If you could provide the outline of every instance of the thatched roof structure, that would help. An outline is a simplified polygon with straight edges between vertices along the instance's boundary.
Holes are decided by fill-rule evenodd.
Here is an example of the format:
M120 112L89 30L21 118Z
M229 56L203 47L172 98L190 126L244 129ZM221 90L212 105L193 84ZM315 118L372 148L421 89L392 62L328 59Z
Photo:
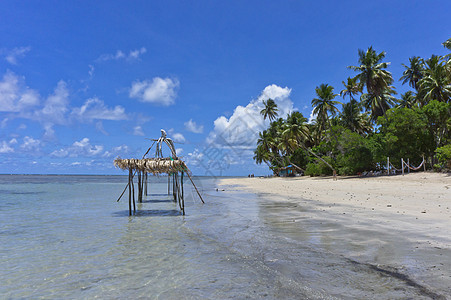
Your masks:
M133 159L124 159L118 158L114 160L114 165L119 168L123 170L127 170L131 169L153 174L153 175L166 173L170 174L184 171L185 172L189 171L185 163L177 158L176 159L170 158L155 158Z
M202 202L204 202L190 175L190 172L185 163L177 157L176 151L172 139L168 138L166 132L162 129L160 138L156 139L152 139L153 143L148 149L141 159L122 159L118 157L114 161L115 166L123 170L128 170L129 174L129 181L124 190L117 201L119 201L127 189L129 190L129 214L132 214L131 204L133 198L133 210L136 211L135 203L134 180L135 174L137 174L138 180L138 202L142 202L143 194L147 196L147 174L159 175L164 173L168 175L168 195L170 192L170 182L172 176L172 188L174 201L178 202L184 216L185 213L184 206L184 200L183 177L185 173L193 185ZM169 147L172 156L168 157L163 157L162 145L165 144ZM155 157L151 158L146 158L146 156L156 142L156 148Z

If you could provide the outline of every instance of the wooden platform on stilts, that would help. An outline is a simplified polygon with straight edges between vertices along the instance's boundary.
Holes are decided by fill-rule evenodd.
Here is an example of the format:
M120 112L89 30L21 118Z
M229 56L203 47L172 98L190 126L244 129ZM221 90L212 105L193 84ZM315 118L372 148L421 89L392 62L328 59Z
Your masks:
M183 215L185 215L184 190L184 175L186 174L193 185L203 204L204 202L202 197L194 183L191 177L190 172L184 161L177 157L173 141L166 137L166 132L161 129L162 135L159 139L152 139L154 142L141 159L124 159L118 158L114 160L115 166L123 170L127 170L129 174L128 178L128 182L124 190L117 201L119 201L128 187L129 195L129 215L132 215L132 203L133 205L133 212L136 212L134 184L134 177L137 176L138 202L142 202L143 195L147 195L148 178L148 174L156 175L167 174L168 178L168 196L172 187L174 202L178 203L180 209ZM167 144L171 152L171 156L167 157L163 157L162 145ZM151 158L146 158L146 156L156 142L156 150L155 157Z

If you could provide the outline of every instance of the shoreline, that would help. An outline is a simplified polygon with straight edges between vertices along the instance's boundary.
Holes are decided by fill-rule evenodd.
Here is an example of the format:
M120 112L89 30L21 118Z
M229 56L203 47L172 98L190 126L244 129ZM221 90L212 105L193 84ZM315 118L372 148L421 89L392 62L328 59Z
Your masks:
M289 213L276 216L282 222L293 222L299 231L308 230L312 240L305 240L326 251L366 264L388 270L395 270L419 285L451 298L451 236L448 231L451 226L451 178L450 174L421 172L402 175L357 178L353 177L339 177L335 182L332 177L248 178L221 179L219 183L225 191L243 191L256 194L262 199L290 207Z

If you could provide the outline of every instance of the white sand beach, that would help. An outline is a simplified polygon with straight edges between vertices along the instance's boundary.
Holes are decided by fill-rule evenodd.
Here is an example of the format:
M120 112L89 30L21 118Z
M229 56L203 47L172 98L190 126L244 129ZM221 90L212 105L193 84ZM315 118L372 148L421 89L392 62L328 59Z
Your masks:
M259 194L264 198L279 202L289 202L298 206L298 210L285 221L300 222L300 230L316 220L316 224L329 223L327 230L320 225L309 228L310 232L317 230L322 246L333 252L361 262L397 270L423 285L451 298L451 178L450 174L422 172L403 175L356 178L352 177L340 177L335 181L330 177L260 178L234 178L220 180L225 191L246 191Z

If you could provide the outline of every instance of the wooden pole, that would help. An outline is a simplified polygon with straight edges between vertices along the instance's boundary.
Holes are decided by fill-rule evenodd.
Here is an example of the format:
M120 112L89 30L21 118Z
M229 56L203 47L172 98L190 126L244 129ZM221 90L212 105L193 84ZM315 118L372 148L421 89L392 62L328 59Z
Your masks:
M168 172L168 196L170 193L170 176L171 176Z
M402 162L401 166L402 170L402 174L404 177L404 163L403 158L401 158L401 164Z
M423 154L423 162L424 172L426 172L426 162Z
M408 158L407 166L408 174L410 174L410 159Z
M130 178L132 178L131 181L132 197L133 201L133 206L134 212L136 212L135 199L135 194L134 187L133 176Z
M175 172L173 175L173 192L174 202L176 202L176 191L177 193L176 189L177 179L177 175Z
M189 176L188 177L193 185L202 202L203 203L205 203L203 199L202 198L202 197L193 181L189 173L190 172L185 173Z
M141 175L141 171L138 171L138 202L141 203L142 203L142 199L141 186L142 177Z
M144 174L145 179L144 184L144 195L147 196L148 194L147 190L148 188L148 174L146 171Z
M387 170L388 174L386 175L390 175L390 166L389 157L387 157Z
M183 183L184 179L184 173L182 170L181 175L181 197L182 207L182 211L183 215L185 215L184 202L184 187L183 189L184 181Z
M130 167L129 172L129 177L128 186L127 184L129 191L129 215L130 217L132 213L131 208L131 185L130 183L132 179L132 170Z

